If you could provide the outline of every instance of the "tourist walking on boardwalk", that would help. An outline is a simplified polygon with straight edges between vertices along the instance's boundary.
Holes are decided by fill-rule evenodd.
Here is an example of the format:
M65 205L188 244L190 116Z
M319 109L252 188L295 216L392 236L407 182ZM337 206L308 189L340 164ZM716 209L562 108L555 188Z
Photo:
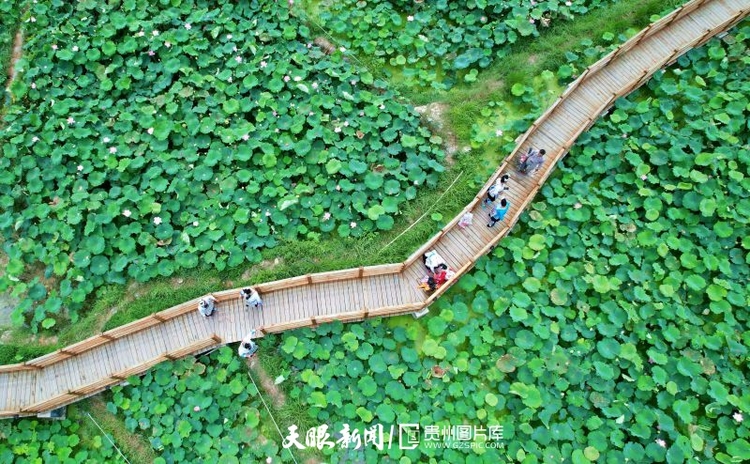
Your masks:
M204 297L199 301L198 310L203 317L207 317L212 316L216 309L217 299L213 295L209 295Z
M262 309L262 300L258 292L253 288L246 288L240 291L240 295L244 300L246 309L252 308Z
M504 174L499 178L498 178L492 186L488 189L487 194L487 198L483 202L483 207L485 207L496 200L498 195L504 191L509 190L509 186L508 185L510 177L508 174Z
M522 156L520 161L519 168L520 172L525 174L534 173L538 171L544 163L544 156L547 152L543 149L539 150L533 147L530 147L526 155Z
M473 214L470 212L466 212L461 218L458 223L458 227L462 230L469 226L473 223Z
M239 356L246 358L250 358L256 353L258 349L258 345L254 342L253 338L255 337L256 331L254 328L241 342L238 351Z
M501 198L499 205L496 205L492 213L489 214L490 219L490 223L487 224L487 227L492 227L498 222L503 220L507 213L509 209L510 205L506 198Z

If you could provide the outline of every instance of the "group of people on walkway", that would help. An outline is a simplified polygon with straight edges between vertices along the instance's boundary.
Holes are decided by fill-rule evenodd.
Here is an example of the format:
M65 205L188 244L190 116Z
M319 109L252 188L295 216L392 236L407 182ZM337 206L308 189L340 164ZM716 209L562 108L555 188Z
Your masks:
M502 193L509 190L510 174L502 174L487 191L487 197L483 202L483 207L494 205L492 211L488 214L489 220L487 227L494 227L496 223L503 220L510 208L510 203L508 199L500 196ZM530 147L526 153L520 157L518 167L519 172L523 174L533 174L540 170L544 163L546 150ZM499 197L499 202L495 203Z
M250 287L240 290L240 296L243 300L246 309L256 309L261 310L263 307L263 303L259 293L255 288ZM241 357L249 358L253 356L258 349L258 345L254 341L256 330L254 329L241 341L238 352ZM217 304L218 300L212 295L207 295L200 299L198 305L198 312L205 318L213 316L217 309Z
M420 282L419 288L429 292L434 291L455 275L455 273L448 265L442 256L435 250L431 250L424 254L422 258L428 274Z
M494 204L493 210L488 214L489 222L486 227L492 227L498 222L503 220L510 208L510 201L500 194L510 189L510 174L502 174L487 191L487 197L482 204L483 208ZM434 249L423 254L423 262L429 274L420 283L420 288L430 292L434 291L442 285L455 274L442 257ZM545 150L530 147L528 151L519 158L518 171L525 174L535 173L544 165ZM259 293L256 289L251 287L240 290L240 297L244 300L245 308L263 309L263 303ZM241 357L250 358L257 352L258 346L254 341L257 330L253 329L241 342L237 352ZM198 311L205 318L212 316L216 311L216 305L218 301L213 295L207 295L199 300ZM458 225L462 230L473 223L473 214L468 212L458 221Z

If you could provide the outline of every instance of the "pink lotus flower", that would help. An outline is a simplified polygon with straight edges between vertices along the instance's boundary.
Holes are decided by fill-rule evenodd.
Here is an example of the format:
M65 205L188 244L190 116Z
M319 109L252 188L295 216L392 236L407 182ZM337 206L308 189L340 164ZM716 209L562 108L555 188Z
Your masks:
M192 409L196 412L198 412L202 409L198 406L196 406Z
M744 419L742 413L738 412L735 412L732 417L736 422L741 423L743 420Z
M249 140L249 134L245 134L242 136L242 140L245 141Z
M148 53L149 56L154 56L155 54L156 53L152 50L149 50Z
M161 218L157 216L155 217L154 217L153 221L155 225L160 225L162 222L162 218Z
M313 82L311 85L311 86L313 89L317 89L318 88L318 84L317 82Z
M503 131L501 129L497 129L499 130L496 130L495 135L499 137L503 135Z
M485 16L481 16L483 17L480 17L480 21L483 23L487 22L487 18Z
M187 23L184 25L185 29L190 30L192 26L191 25L190 23Z
M147 129L147 133L150 135L152 135L154 133L154 129L155 128L151 127Z
M530 18L529 21L529 23L534 24L535 22L536 21L532 18Z
M118 153L117 152L117 148L115 147L110 147L109 149L109 153L112 154Z
M330 219L331 215L330 211L323 214L323 220L326 221Z
M50 47L54 50L57 50L58 48L59 47L55 44L54 44Z
M126 209L122 212L123 216L130 218L128 217L130 217L132 213L129 209Z
M283 77L284 82L289 82L290 78L288 75Z
M646 176L645 174L641 176L642 181L643 180L647 180L647 174Z
M68 117L67 119L67 123L70 125L74 124L75 122L74 118L72 117Z
M272 459L269 455L269 457L267 457L266 462L267 464L271 464L272 463ZM293 1L294 0L290 0L290 5Z
M660 446L664 448L666 448L666 444L665 440L664 440L660 438L658 439L656 439L655 442Z
M350 228L356 228L357 224L357 223L352 221L350 224Z
M265 68L267 66L267 62L265 61L261 61L260 63L260 67L263 68Z
M241 56L237 56L236 55L235 60L237 63L241 63L242 62L242 58Z
M77 168L77 169L79 172L84 170L84 167L82 165L78 165Z

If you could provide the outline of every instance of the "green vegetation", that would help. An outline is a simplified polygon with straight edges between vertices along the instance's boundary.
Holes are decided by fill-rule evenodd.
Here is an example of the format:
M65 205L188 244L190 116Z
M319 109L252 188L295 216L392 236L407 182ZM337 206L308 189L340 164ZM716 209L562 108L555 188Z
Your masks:
M162 363L151 370L142 378L131 378L129 387L113 387L112 401L106 407L113 413L125 415L125 427L132 433L138 431L148 435L152 447L160 456L153 462L261 462L269 458L280 461L285 453L279 443L278 435L259 398L259 394L249 379L245 364L231 348L223 347L212 354L199 358L187 358L174 362Z
M361 236L375 230L390 230L404 200L416 198L418 185L435 186L442 168L438 138L419 126L419 117L380 81L352 66L339 51L329 56L310 44L309 29L272 4L226 5L200 0L167 7L152 15L147 1L104 6L95 1L53 5L33 4L30 11L38 20L29 24L25 73L10 86L14 102L6 114L0 182L3 209L0 220L8 262L0 287L24 298L14 314L15 323L30 322L32 329L53 327L67 313L74 323L87 296L102 285L134 279L141 282L205 264L218 270L261 261L260 250L300 236L315 240L323 233L335 231L339 237ZM64 19L65 28L53 26Z
M3 91L2 96L0 96L0 113L1 115L6 104L6 98L5 87L9 78L8 73L12 56L16 33L17 33L21 17L21 7L20 2L14 1L5 1L0 4L0 85Z
M524 37L538 37L540 29L564 19L570 20L576 15L582 15L609 2L605 0L577 0L562 2L555 0L540 0L536 2L513 2L506 0L474 0L466 2L443 0L432 1L394 0L345 0L332 2L306 2L313 18L347 48L351 48L374 68L384 70L388 78L394 77L389 70L395 70L400 83L408 87L430 87L442 90L450 89L460 77L465 82L475 82L480 68L485 68L499 58L503 59L512 45Z
M72 413L70 418L62 420L37 420L23 419L16 422L0 421L0 461L7 463L25 464L29 463L77 463L96 464L104 462L120 463L125 462L111 443L97 431L84 422L89 419Z
M344 327L336 324L282 334L278 343L284 358L299 373L290 377L292 392L307 402L318 421L338 428L341 424L418 423L425 425L504 424L505 450L392 450L388 454L393 459L485 462L559 462L572 456L574 462L684 462L694 458L729 463L750 459L749 427L743 421L750 411L750 381L745 364L750 343L747 283L750 279L750 242L746 232L750 214L750 128L746 123L750 109L750 23L746 22L723 41L716 40L684 57L667 73L657 73L645 89L617 102L615 110L584 135L522 220L524 226L459 282L458 287L434 305L429 320L383 324L380 320ZM374 459L382 454L371 448L363 456Z
M445 297L434 303L430 318L414 321L409 317L347 325L336 323L263 339L261 361L272 378L282 374L286 403L273 410L282 427L298 424L303 443L306 428L326 424L335 432L346 422L360 431L375 424L418 423L425 425L504 425L504 449L388 450L388 457L403 462L596 462L683 462L694 459L727 463L750 460L750 430L743 420L750 412L747 368L750 244L746 231L750 217L749 66L750 27L747 22L726 38L694 51L665 73L657 73L647 87L618 102L614 110L582 137L510 237ZM118 441L143 462L270 460L289 461L242 364L229 347L210 355L162 364L124 388L115 388L106 418ZM501 74L481 74L471 87L456 86L446 97L459 139L476 149L437 179L444 188L462 171L462 177L434 209L442 187L401 206L401 215L413 220L429 210L450 218L476 191L489 161L512 145L513 138L574 75L616 43L607 19L662 10L657 0L593 11L585 19L599 18L590 39L571 49L585 29L566 28L567 41L557 42L557 33L545 35L523 52L512 53L522 65ZM395 222L393 230L334 240L311 236L262 252L267 261L247 275L241 267L198 266L182 279L159 277L146 284L102 286L76 325L59 320L59 343L66 343L102 327L112 327L217 288L342 267L402 259L442 223L427 218L393 244L385 247L408 225ZM19 455L51 461L44 453L77 453L74 462L117 460L88 423L69 421L56 428L26 420L0 427L0 455L6 462ZM325 450L331 462L383 460L386 454L371 447L356 451ZM123 438L138 433L148 436L154 455ZM118 428L114 413L125 418L126 431ZM0 356L16 356L15 350L0 347ZM108 320L111 307L119 311Z

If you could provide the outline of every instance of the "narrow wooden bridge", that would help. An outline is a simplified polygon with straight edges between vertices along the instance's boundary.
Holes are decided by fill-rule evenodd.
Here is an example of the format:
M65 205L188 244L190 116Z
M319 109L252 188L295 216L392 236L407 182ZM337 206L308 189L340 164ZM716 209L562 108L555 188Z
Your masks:
M15 417L36 414L60 407L96 393L133 375L140 374L159 362L178 358L241 339L252 328L259 328L262 335L333 321L353 321L373 317L403 314L424 309L448 288L446 284L429 297L417 287L417 281L426 274L420 256L431 248L437 250L457 272L454 282L508 233L555 167L580 135L618 98L627 94L645 82L651 74L672 62L683 53L736 24L750 12L750 0L693 0L645 29L585 71L531 127L519 140L514 151L497 170L471 203L459 215L404 262L301 276L257 285L264 300L264 311L244 310L238 289L214 293L219 300L217 315L206 320L196 312L197 300L193 300L25 363L0 367L0 417ZM491 229L486 227L487 211L480 206L486 191L497 176L506 172L512 173L511 189L506 196L510 202L510 210L505 220ZM538 174L526 177L515 171L517 156L532 146L547 149L546 163ZM466 210L475 214L475 223L464 231L455 226Z

